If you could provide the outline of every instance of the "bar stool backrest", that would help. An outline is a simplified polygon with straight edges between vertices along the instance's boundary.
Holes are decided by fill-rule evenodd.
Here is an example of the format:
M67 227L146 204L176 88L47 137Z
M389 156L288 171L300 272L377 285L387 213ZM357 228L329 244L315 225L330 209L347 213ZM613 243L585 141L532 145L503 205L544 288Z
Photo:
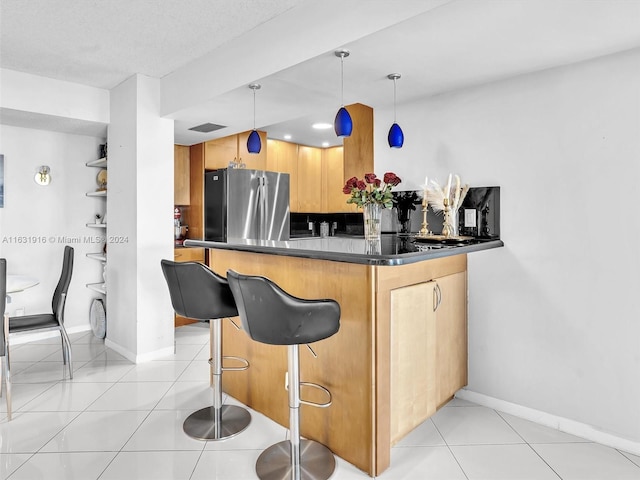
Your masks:
M168 285L173 307L176 313L185 317L202 321L237 316L238 314L235 302L227 281L204 265L197 262L176 262L162 259L161 266Z
M248 276L229 270L226 276L235 299L244 330L253 340L263 343L277 345L291 345L312 343L330 337L338 331L340 326L340 305L335 301L330 299L308 300L295 297L284 291L270 279L260 276Z

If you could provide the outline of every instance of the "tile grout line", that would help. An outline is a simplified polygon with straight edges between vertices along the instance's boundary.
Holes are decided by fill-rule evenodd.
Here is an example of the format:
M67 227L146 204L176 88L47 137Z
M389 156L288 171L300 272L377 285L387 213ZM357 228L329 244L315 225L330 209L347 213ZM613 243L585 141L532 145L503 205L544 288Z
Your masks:
M111 383L111 386L101 394L92 402L86 406L82 411L64 411L62 412L69 413L77 412L77 414L58 431L51 436L47 441L10 475L10 477L21 468L32 458L37 454L58 453L90 453L85 451L77 452L42 452L42 449L47 445L58 435L72 424L79 416L88 411L88 408L109 391L110 391L118 380L113 382L86 382L87 383ZM25 406L38 398L56 385L66 381L69 385L86 383L84 382L75 382L70 378L66 379L66 373L63 375L63 379L52 383L51 387L47 389L27 403ZM106 357L107 351L105 347L97 356L88 361L85 361L83 365L73 372L75 373L93 361L97 359L101 354L105 354L105 360L108 361ZM36 361L32 367L28 367L25 371L26 371L44 361L44 358L39 361ZM118 453L116 453L105 468L106 469L116 457ZM66 372L66 366L63 363L63 372ZM105 472L103 470L97 478L98 478ZM48 356L55 355L55 352ZM30 412L21 412L25 414ZM72 346L75 342L71 342Z
M549 468L560 480L562 480L562 478L558 472L543 458L521 434L504 418L498 410L493 409L500 418L520 437L534 454L540 458Z
M615 450L623 457L630 462L635 466L639 468L640 468L640 465L637 464L623 453L623 452L618 449L613 449Z
M427 420L429 420L433 423L434 427L438 433L445 443L446 446L456 462L456 463L467 480L469 480L469 477L460 463L459 459L457 457L451 448L451 447L446 439L431 417Z
M178 379L176 378L164 393L147 413L144 418L129 436L119 449L96 478L98 480L102 477L109 467L122 452L123 454L123 450L133 437L139 430L144 423L156 409L158 405L167 394L177 383ZM121 375L116 381L112 382L112 386L108 389L86 408L87 409L101 398L105 394L109 391L118 383L139 383L138 381L134 382L123 382L122 380L129 372L135 368L136 364L133 364L133 368ZM189 362L188 364L178 377L184 373L184 372L192 363L195 358L195 355ZM201 456L206 446L206 441L199 454L198 461ZM142 452L150 452L147 450L142 450ZM197 460L194 467L194 470L197 465ZM139 410L127 410L130 411L141 411ZM153 382L144 382L148 384ZM173 450L177 452L182 450ZM200 352L200 349L196 354Z

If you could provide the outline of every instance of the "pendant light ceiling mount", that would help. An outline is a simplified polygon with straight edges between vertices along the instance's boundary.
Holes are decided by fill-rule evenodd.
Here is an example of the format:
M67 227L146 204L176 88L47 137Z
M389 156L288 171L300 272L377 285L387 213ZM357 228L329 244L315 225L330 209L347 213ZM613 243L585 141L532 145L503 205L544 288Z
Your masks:
M397 73L392 73L386 76L388 79L393 80L394 84L394 121L389 131L388 136L388 143L391 148L402 148L404 141L404 135L402 130L396 121L396 83L397 79L401 78L401 74Z
M253 129L250 134L247 140L247 148L248 152L252 154L256 154L260 153L261 149L261 143L260 136L256 130L255 123L256 114L255 116L256 107L256 91L260 89L261 85L256 83L252 83L247 86L253 91Z
M350 55L350 50L342 49L334 52L335 56L341 58L341 107L337 113L335 118L334 125L335 132L338 137L347 137L351 135L353 124L350 114L344 106L344 59Z
M350 51L346 49L342 49L334 52L335 56L339 57L339 58L343 59L349 56L350 55Z

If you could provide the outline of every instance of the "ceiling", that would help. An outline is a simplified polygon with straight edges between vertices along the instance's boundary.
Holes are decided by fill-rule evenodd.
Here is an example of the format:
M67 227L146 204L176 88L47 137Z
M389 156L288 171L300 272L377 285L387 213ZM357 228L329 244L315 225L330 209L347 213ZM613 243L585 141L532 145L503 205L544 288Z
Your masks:
M309 124L320 120L331 123L340 103L340 60L333 52L344 47L352 52L344 61L344 104L363 103L387 112L393 109L393 82L387 79L389 72L403 75L397 82L397 112L400 125L403 105L429 96L640 47L640 0L402 0L322 0L112 0L94 3L84 0L2 0L0 7L0 67L110 90L135 73L161 79L163 115L175 120L175 143L189 145L253 128L253 95L246 85L259 82L263 87L256 93L256 126L277 139L290 132L293 142L319 146L326 140L331 146L340 143L331 129L313 133ZM33 128L47 128L47 118L29 118L29 114L4 111L1 123L22 123ZM208 122L227 126L212 133L192 132L188 128ZM51 118L52 131L65 125ZM82 129L73 122L65 122L81 133Z

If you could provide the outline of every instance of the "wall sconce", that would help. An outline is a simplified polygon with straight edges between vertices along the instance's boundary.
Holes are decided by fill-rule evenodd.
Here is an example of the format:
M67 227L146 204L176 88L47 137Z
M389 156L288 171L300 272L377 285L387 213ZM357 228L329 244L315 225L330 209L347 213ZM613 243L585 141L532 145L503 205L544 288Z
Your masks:
M49 185L51 181L50 168L49 166L44 165L40 166L38 171L35 175L34 180L38 185L45 186Z

